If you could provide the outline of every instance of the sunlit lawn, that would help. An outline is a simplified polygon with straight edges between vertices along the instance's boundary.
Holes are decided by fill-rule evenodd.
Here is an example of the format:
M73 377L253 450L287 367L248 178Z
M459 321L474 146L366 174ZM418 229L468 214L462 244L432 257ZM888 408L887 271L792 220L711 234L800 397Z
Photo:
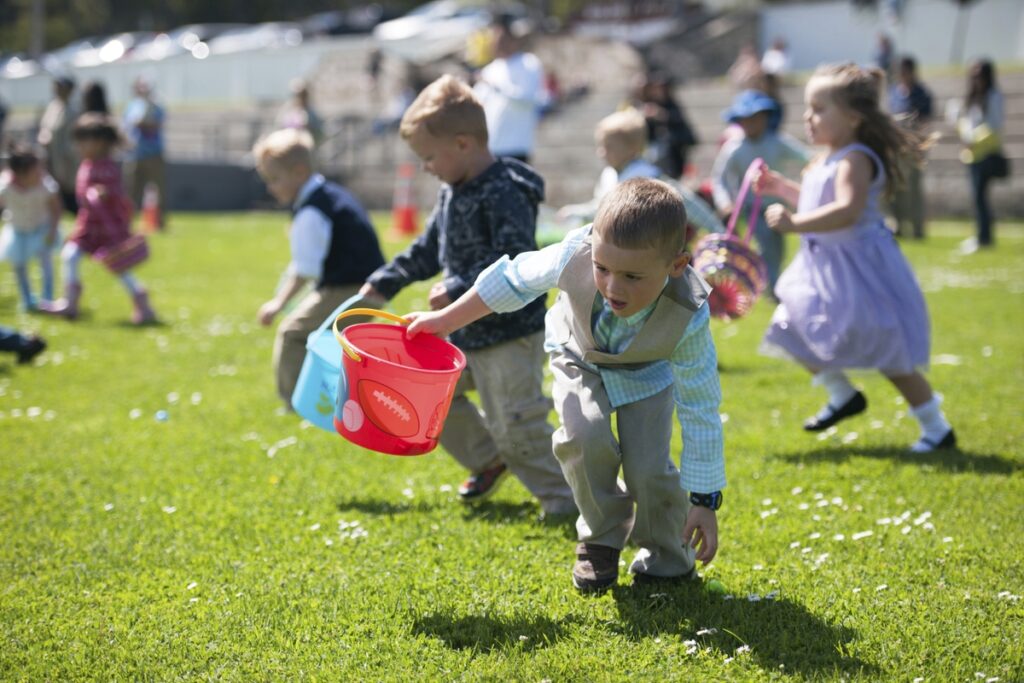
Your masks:
M412 459L369 453L278 411L270 369L272 332L257 326L254 312L272 292L285 259L284 214L175 215L171 233L153 238L154 258L139 271L167 325L141 330L128 327L129 302L115 281L92 264L85 265L85 316L75 324L17 315L13 275L0 275L0 321L42 331L51 347L32 368L0 362L0 680L170 680L186 678L242 680L739 680L806 679L967 681L1024 679L1024 459L1021 388L1024 377L1024 235L1018 226L1001 226L1000 246L992 252L960 258L954 247L971 229L963 222L932 225L933 238L905 246L926 291L933 319L933 379L960 438L962 451L921 457L904 452L917 430L893 389L876 375L857 377L869 396L869 411L821 439L798 428L824 399L798 368L755 353L771 307L762 304L743 322L713 327L721 360L729 484L720 518L721 552L704 574L725 584L725 595L695 586L635 590L626 577L602 598L581 598L569 584L574 534L569 525L538 521L539 508L517 482L477 509L461 506L453 492L464 473L441 451ZM404 292L394 306L399 312L425 306L426 282Z

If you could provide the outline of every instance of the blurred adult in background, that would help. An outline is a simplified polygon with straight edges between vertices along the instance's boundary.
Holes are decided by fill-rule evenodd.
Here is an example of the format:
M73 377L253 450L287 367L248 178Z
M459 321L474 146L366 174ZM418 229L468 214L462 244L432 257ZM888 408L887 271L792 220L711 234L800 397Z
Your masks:
M75 193L75 179L79 163L79 158L72 137L72 129L79 111L70 99L76 83L70 77L60 76L53 81L53 98L47 105L40 121L37 142L45 149L47 170L58 184L64 208L74 215L78 209Z
M957 119L957 128L964 147L960 157L969 169L975 207L976 236L962 243L962 251L969 253L994 244L993 218L988 196L988 186L993 179L1006 177L1008 170L1007 160L1002 151L1001 137L1004 121L1004 98L996 83L995 67L990 60L978 60L971 65L968 74L968 89Z
M900 125L923 133L932 114L932 98L928 89L918 80L916 60L910 56L905 56L899 60L897 80L890 86L888 95L890 112L895 116ZM892 198L892 211L896 225L896 235L901 236L911 234L918 239L925 237L925 200L922 188L922 167L910 160L901 158L900 165L904 182L895 187Z
M324 138L323 122L321 118L314 110L311 103L311 90L308 82L303 79L294 79L290 84L291 98L280 111L277 118L277 128L305 130L313 137L314 147L318 147Z
M165 110L154 101L151 82L140 76L133 84L133 97L126 106L123 118L123 125L130 144L126 157L124 174L127 191L137 209L144 208L144 195L147 184L153 183L157 194L156 228L163 229L165 225L165 151L163 130L165 118Z
M739 92L750 89L758 89L763 73L754 43L745 43L740 49L735 60L729 69L728 74L730 81Z
M541 62L534 54L523 51L522 38L509 16L499 16L491 27L494 55L494 59L480 71L474 90L484 109L489 136L489 149L496 157L511 157L529 164L535 143L535 134L543 93L544 74Z
M104 86L99 81L89 81L83 87L81 97L81 102L80 113L95 113L109 115L110 111Z
M876 46L872 56L872 61L873 65L882 70L885 74L887 79L892 79L892 73L894 54L894 47L891 39L886 33L878 33Z
M665 175L677 180L682 176L687 164L689 148L699 142L682 108L672 93L673 81L668 75L658 72L650 72L640 90L640 108L647 122L649 149L653 161Z
M771 74L780 77L784 76L790 71L790 58L787 51L788 46L785 40L778 36L773 42L770 48L766 50L760 61L761 70L766 74Z

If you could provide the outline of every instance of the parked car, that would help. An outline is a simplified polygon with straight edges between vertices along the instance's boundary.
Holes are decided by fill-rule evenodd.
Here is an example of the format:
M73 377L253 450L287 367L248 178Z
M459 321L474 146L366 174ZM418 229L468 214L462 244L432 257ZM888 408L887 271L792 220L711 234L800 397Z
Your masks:
M40 70L40 66L38 62L30 57L27 53L22 52L6 54L0 58L0 77L13 79L17 78L21 78L33 75Z
M274 47L286 47L301 44L303 37L299 24L291 22L270 22L256 25L243 27L226 31L209 41L209 49L212 54L220 54Z
M335 10L314 14L300 21L300 26L305 37L329 36L370 33L375 26L384 21L394 18L398 15L380 4L371 3L346 10Z
M248 28L252 25L237 23L209 23L207 24L189 24L164 33L160 33L149 43L136 50L135 58L142 59L158 60L177 55L189 53L194 57L201 59L209 55L208 43L214 38L228 31Z
M80 67L95 66L115 62L131 55L135 49L153 40L156 34L148 31L120 33L92 43L92 47L83 47L77 50L71 55L70 62L71 66Z
M57 49L44 54L40 59L42 67L50 73L63 73L75 64L76 56L85 51L95 50L110 38L106 36L87 36L73 41Z
M496 6L481 2L450 0L436 0L420 7L399 18L381 23L373 30L373 36L381 49L414 63L423 64L448 56L464 48L469 35L489 25L495 13L507 14L517 18L527 17L526 7L516 2Z

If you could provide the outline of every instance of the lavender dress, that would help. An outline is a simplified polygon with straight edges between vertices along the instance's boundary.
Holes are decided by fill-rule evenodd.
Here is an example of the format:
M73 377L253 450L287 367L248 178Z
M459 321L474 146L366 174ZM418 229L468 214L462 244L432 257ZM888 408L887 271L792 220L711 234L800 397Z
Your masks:
M801 187L798 212L813 210L835 200L835 176L840 161L854 149L870 156L878 172L871 184L866 208L855 225L834 231L802 234L800 250L777 282L776 294L780 302L762 343L762 353L790 357L820 369L875 368L889 375L906 375L929 363L929 321L925 302L916 279L879 210L879 199L885 184L884 170L877 156L867 147L856 142L835 152L806 172Z

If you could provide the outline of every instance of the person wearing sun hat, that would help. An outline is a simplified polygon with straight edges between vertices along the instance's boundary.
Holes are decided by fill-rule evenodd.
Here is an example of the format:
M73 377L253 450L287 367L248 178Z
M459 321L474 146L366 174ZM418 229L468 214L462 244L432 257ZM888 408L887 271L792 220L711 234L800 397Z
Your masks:
M785 171L788 164L800 169L810 158L809 150L793 138L774 129L772 124L779 114L779 105L772 97L758 90L744 90L736 95L729 108L721 112L723 120L738 127L741 131L731 137L722 145L712 170L712 192L716 208L724 215L731 214L746 170L755 159L762 158L772 169ZM755 237L768 270L770 294L778 278L784 254L784 243L781 235L771 230L766 224L762 213L756 218ZM761 206L768 206L771 202L769 198L764 198Z

